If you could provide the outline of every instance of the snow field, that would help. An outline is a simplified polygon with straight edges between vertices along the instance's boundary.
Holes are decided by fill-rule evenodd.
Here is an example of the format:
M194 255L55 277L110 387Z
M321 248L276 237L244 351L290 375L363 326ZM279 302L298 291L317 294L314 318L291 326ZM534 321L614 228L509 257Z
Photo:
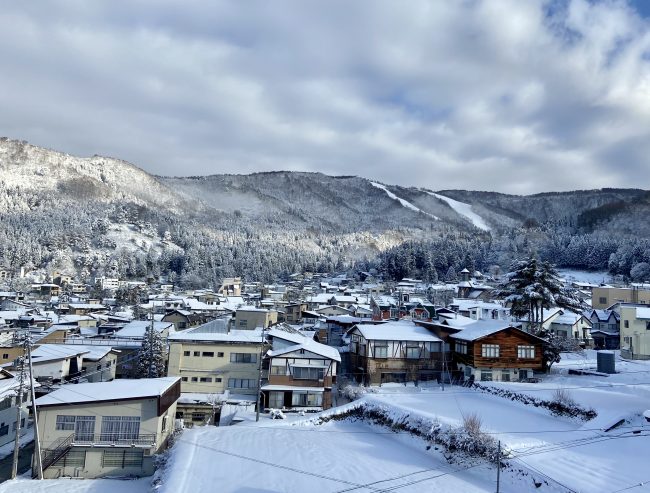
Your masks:
M484 219L473 211L470 204L467 204L436 193L426 191L426 193L439 199L445 202L455 211L460 215L468 219L476 227L485 231L490 231L491 229L487 224Z

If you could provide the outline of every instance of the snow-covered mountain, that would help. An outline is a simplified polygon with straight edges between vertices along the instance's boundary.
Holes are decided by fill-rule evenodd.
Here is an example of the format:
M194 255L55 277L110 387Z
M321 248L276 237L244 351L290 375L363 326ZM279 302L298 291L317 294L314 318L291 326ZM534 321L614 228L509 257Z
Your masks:
M640 190L602 190L515 196L495 193L394 186L354 176L330 176L319 173L277 172L180 178L154 176L129 163L104 156L78 157L5 138L0 138L0 265L83 271L91 275L111 270L133 277L173 270L179 274L211 272L211 277L245 272L269 278L276 273L307 268L329 270L363 258L373 261L379 253L408 241L426 241L450 238L457 242L480 238L499 250L483 260L498 264L508 258L499 252L519 250L506 244L512 230L530 231L539 244L539 228L565 235L555 242L568 242L569 235L614 233L650 237L648 192ZM450 254L446 261L449 265L463 261Z

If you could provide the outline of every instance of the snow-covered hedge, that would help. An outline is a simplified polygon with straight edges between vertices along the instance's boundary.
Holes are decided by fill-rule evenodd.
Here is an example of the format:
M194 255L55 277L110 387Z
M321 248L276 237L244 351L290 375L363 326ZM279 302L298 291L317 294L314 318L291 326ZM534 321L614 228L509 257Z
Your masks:
M433 445L439 446L446 451L445 458L450 462L456 462L464 456L484 459L488 461L496 461L498 456L498 445L496 439L480 430L480 418L477 427L475 421L473 426L457 426L443 425L436 419L432 419L420 416L414 416L377 404L361 401L357 405L353 405L341 412L322 416L313 421L316 424L321 424L331 420L339 421L348 420L360 420L384 427L396 432L405 432L420 438Z
M571 399L562 399L546 400L538 398L525 394L515 392L505 389L489 386L484 386L476 383L472 386L477 390L525 404L547 409L553 414L559 416L565 416L579 418L585 421L589 421L597 416L597 412L593 408L587 409L580 406Z

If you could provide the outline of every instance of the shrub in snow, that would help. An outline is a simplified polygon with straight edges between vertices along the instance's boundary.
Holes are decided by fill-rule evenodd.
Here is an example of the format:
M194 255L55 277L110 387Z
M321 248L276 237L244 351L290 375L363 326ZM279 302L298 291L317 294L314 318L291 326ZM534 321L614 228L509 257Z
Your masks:
M570 394L566 389L561 388L557 388L553 393L552 398L552 402L556 403L560 405L569 406L573 406L574 408L577 404Z
M269 412L272 420L273 419L285 419L286 417L284 413L279 409L270 409Z
M378 389L370 387L366 387L362 385L355 385L347 384L341 391L342 395L350 400L355 400L361 397L367 393L376 393Z

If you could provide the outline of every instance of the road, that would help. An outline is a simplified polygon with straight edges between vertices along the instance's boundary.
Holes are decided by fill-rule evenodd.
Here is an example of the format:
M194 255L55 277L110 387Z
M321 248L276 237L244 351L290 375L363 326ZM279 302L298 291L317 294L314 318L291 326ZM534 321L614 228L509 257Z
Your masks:
M34 445L33 441L30 443L22 447L19 454L18 473L19 475L25 472L30 468ZM11 476L13 454L11 454L0 460L0 483L9 480Z

